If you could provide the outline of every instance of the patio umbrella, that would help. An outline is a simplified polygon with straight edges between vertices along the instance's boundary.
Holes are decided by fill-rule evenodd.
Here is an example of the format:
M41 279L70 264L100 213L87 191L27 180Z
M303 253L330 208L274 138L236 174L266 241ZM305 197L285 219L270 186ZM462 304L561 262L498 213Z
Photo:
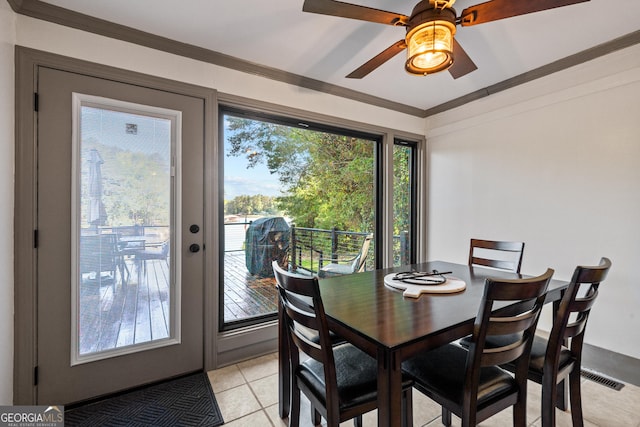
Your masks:
M89 169L89 190L88 194L89 200L88 223L96 227L106 224L107 215L102 198L103 191L101 166L104 162L97 149L91 149L89 159L90 166Z

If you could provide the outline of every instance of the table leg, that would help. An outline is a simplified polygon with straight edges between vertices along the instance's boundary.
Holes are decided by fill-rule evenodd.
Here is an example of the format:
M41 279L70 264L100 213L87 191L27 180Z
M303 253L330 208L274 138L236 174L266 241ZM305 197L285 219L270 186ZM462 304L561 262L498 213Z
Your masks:
M378 426L383 427L400 426L402 418L402 375L401 364L398 357L394 352L379 348L377 357L378 363Z
M281 418L285 418L289 416L290 410L291 380L288 342L286 338L285 323L283 317L282 308L279 300L278 305L278 353L279 375L278 391L279 405L279 414Z

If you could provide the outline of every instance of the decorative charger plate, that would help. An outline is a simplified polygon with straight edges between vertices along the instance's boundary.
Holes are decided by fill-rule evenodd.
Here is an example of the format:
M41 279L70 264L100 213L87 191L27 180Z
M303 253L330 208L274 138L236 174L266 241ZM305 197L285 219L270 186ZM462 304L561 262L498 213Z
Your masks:
M416 284L409 283L394 279L396 273L385 275L384 280L385 285L400 290L404 290L403 296L408 297L417 298L423 293L454 293L462 291L466 288L466 283L460 279L453 277L446 277L446 283L430 285Z

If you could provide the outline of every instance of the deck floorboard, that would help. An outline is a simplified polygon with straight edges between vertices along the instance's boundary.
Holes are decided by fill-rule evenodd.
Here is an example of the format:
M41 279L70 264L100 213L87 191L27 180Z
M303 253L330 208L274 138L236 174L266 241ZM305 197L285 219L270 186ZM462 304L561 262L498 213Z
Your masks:
M169 333L169 297L169 268L166 260L146 260L146 267L127 259L128 274L126 284L122 284L122 278L117 273L115 287L111 278L100 283L83 283L80 293L82 308L80 322L80 353L84 354L112 349L168 337ZM244 252L226 252L224 263L224 321L229 322L274 313L277 309L277 296L274 278L264 278L251 275L246 268Z

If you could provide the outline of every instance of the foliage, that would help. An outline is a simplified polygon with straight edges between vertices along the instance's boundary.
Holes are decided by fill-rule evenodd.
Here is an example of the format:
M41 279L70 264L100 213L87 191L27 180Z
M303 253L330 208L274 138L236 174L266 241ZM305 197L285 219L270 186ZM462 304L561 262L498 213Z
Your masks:
M240 215L238 214L249 215L258 214L262 213L266 214L275 215L278 213L274 197L259 195L240 195L229 201L225 201L224 212L226 215L233 214Z
M101 144L93 138L89 138L82 143L83 173L82 201L88 201L88 169L86 165L87 153L94 148L98 150L104 162L102 166L103 190L103 201L107 214L106 226L139 225L168 225L170 221L170 164L158 154L149 154L125 150L112 146ZM87 223L85 218L82 223ZM83 215L85 210L83 205Z
M410 216L411 186L410 165L411 159L411 150L408 146L395 145L393 152L394 196L394 235L399 235L401 232L410 230Z
M278 207L294 220L297 226L328 229L335 227L342 230L357 231L373 231L375 218L374 201L374 142L347 136L290 127L272 123L227 116L228 141L231 147L228 156L245 156L249 169L259 163L264 163L272 174L277 174L286 195L277 198Z

